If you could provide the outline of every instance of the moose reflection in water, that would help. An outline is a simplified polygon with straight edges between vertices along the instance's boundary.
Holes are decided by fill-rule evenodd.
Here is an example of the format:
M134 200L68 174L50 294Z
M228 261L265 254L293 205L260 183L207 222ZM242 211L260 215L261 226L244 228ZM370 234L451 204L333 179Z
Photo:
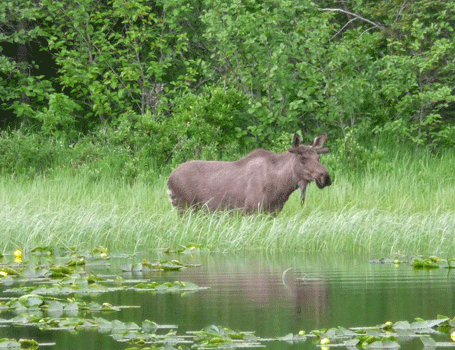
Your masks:
M173 313L178 308L193 308L205 323L222 323L234 327L242 327L257 330L261 330L267 323L271 328L277 320L276 312L281 313L286 313L289 323L305 327L292 329L293 333L303 329L307 330L311 327L323 327L330 323L331 311L330 307L331 297L331 288L324 275L320 274L317 270L304 273L299 269L291 269L283 275L282 270L259 262L246 259L245 269L236 264L229 267L223 264L223 270L193 280L195 284L211 287L203 292L194 294L190 300L182 301L184 306L173 306L166 309L166 313ZM268 334L270 336L279 336L280 332ZM308 324L311 319L312 324Z
M307 185L314 180L320 189L331 185L331 178L325 166L319 162L319 155L329 151L324 145L328 134L319 134L310 145L301 145L300 135L295 134L293 144L286 152L278 154L262 149L256 150L236 161L231 162L219 161L191 161L181 164L171 175L168 181L168 191L172 204L178 208L180 213L189 208L198 209L205 205L209 211L222 210L239 210L245 213L253 213L259 211L269 212L273 215L279 213L290 196L297 188L301 188L301 198L304 202Z
M270 274L270 271L258 271L250 276L244 283L245 297L249 298L259 305L270 305L278 301L289 303L289 308L295 311L290 313L299 318L310 316L319 321L328 321L330 287L327 283L324 278L315 273L307 275L303 275L294 272L294 269L290 269L281 276Z

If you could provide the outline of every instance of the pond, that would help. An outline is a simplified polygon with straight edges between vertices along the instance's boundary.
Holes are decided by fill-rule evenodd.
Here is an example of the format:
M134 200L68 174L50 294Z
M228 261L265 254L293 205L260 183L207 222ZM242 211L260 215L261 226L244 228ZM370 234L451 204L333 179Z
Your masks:
M273 254L248 252L229 254L213 252L192 254L141 253L133 256L109 254L109 259L85 259L84 272L107 280L98 284L111 286L128 285L128 288L112 288L103 292L86 293L82 291L71 294L46 296L47 300L77 298L88 304L94 302L98 305L105 303L121 307L120 311L106 312L82 311L81 305L70 313L71 306L64 312L48 315L47 311L13 310L4 308L1 317L0 338L34 339L41 344L40 348L59 349L126 349L134 346L141 348L143 344L136 345L126 342L134 329L125 329L122 336L112 334L112 322L117 320L124 324L142 327L145 320L156 322L156 334L173 334L165 344L177 347L181 345L191 348L194 343L194 333L212 325L222 326L211 330L222 330L223 326L235 331L254 332L255 339L242 345L260 345L270 349L318 349L314 337L296 342L299 332L304 331L307 335L316 330L342 327L347 328L372 327L389 322L405 321L414 322L416 317L432 321L440 314L452 318L455 314L455 273L451 268L415 269L408 263L370 263L371 256L355 256L339 254ZM47 282L38 275L33 280L21 277L1 281L3 304L22 295L36 293L24 287L47 284L47 288L72 284L67 280ZM196 290L171 292L132 288L140 282L157 281L157 285L181 280L190 290L193 283L201 288ZM128 265L142 262L144 258L148 261L177 259L188 266L175 271L149 269L145 265ZM94 326L62 327L57 322L51 323L50 319L70 319L75 316L92 320L102 318L107 325L103 332L98 320ZM421 339L410 336L398 338L401 349L423 349ZM34 311L41 320L33 325L29 319L11 323L12 319L26 313L30 316ZM450 342L450 335L433 328L432 338L439 342ZM36 271L47 260L60 261L52 257L32 257L33 265ZM292 332L295 342L268 340L288 336ZM212 341L209 345L228 345Z

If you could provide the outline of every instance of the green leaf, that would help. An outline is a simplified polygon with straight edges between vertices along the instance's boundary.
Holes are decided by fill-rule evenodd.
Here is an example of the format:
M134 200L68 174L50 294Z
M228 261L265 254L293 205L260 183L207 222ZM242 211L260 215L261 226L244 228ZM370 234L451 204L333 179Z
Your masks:
M422 342L425 348L430 348L430 349L435 347L436 346L436 342L435 340L428 336L421 336L420 339Z

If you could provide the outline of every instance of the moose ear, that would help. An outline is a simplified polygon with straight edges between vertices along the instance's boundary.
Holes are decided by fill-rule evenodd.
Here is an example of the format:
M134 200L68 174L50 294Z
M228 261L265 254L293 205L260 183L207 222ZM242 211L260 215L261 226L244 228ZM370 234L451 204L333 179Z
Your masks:
M300 146L301 140L300 135L296 133L295 132L293 143L293 147L296 148Z
M327 153L329 149L325 150L324 151L323 147L327 138L327 134L325 133L323 133L316 137L315 138L311 144L309 146L317 150L322 150L317 153Z
M325 147L324 147L320 149L316 149L316 151L318 154L322 154L327 153L329 152L329 148Z

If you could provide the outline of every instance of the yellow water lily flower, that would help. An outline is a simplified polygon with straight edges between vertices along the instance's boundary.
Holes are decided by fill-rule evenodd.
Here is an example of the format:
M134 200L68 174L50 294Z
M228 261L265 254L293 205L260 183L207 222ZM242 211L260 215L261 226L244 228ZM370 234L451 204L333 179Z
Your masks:
M16 263L22 263L22 257L23 253L22 250L18 249L17 248L14 252L14 258L15 256L14 261Z
M320 342L321 346L322 345L330 344L330 339L326 338L322 338Z
M105 258L106 257L107 257L108 248L103 246L100 246L98 247L94 249L93 249L92 253L99 253L101 257Z
M8 273L4 271L0 271L0 277L2 278L8 276Z
M453 331L450 336L453 342L454 341L455 343L455 331Z

